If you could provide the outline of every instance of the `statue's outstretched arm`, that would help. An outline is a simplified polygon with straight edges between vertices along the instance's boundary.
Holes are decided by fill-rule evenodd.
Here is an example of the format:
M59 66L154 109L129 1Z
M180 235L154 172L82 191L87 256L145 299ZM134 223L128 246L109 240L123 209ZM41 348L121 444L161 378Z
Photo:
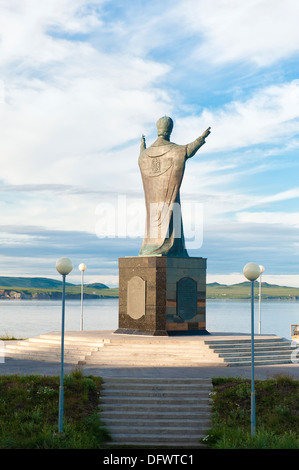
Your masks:
M195 154L198 150L205 142L205 138L211 133L210 130L211 129L209 126L209 128L205 130L201 136L199 137L193 142L187 145L187 158L190 158L195 155Z

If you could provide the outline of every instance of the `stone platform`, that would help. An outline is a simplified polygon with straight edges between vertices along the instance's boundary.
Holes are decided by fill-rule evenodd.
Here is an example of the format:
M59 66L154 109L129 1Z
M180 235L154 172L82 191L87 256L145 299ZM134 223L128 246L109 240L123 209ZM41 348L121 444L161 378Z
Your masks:
M189 367L216 366L220 367L247 366L251 365L251 335L228 333L212 333L207 336L184 336L176 337L128 335L116 334L112 331L66 331L65 335L64 362L70 364L95 365L111 367ZM52 362L60 362L60 356L61 336L60 332L53 332L24 340L14 341L5 341L5 357ZM293 364L295 348L289 340L273 335L255 335L255 365Z

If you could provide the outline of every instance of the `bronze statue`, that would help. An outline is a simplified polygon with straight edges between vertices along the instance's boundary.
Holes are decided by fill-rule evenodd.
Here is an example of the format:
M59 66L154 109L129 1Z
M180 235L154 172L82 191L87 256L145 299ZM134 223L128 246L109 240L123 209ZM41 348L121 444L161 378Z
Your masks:
M173 127L173 120L165 115L156 122L158 139L147 149L144 136L142 136L139 160L138 161L142 177L145 196L146 210L146 230L139 256L165 256L188 257L184 239L179 192L184 173L186 160L192 157L205 142L205 138L210 134L210 127L192 143L185 145L180 145L170 142L170 137Z

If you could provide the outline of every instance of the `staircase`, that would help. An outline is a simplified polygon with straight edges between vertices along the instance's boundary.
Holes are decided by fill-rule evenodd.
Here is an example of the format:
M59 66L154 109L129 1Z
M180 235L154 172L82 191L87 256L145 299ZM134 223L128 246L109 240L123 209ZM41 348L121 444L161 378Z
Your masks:
M209 394L212 390L211 379L134 378L105 378L102 387L100 407L101 411L101 417L110 432L112 440L108 447L120 447L124 446L143 447L197 448L202 446L201 440L207 433L210 426L210 399Z
M251 340L249 336L239 336L235 335L225 336L216 335L185 337L144 337L124 335L115 335L102 332L66 332L64 342L64 362L72 364L96 365L103 366L161 367L236 366L251 366ZM5 357L53 362L59 362L61 355L61 334L53 332L24 340L14 341L5 341ZM255 365L285 364L292 363L292 354L294 347L292 342L276 336L255 336Z
M61 358L61 335L57 333L50 333L27 339L28 340L9 341L5 341L5 357L9 357L19 359L29 359L39 361L56 362L60 362ZM64 362L72 364L78 364L83 361L84 362L93 352L97 351L104 346L105 341L102 339L78 337L69 334L65 334L64 343Z
M273 336L274 337L260 339L255 337L254 344L254 361L255 365L275 365L292 363L292 353L294 350L293 342L286 340L282 338ZM224 363L231 367L236 366L251 366L251 339L236 340L232 339L228 340L221 340L208 340L204 343L210 347L219 358L223 359Z
M212 366L223 365L224 360L218 357L211 348L205 345L205 341L188 338L173 338L163 337L157 338L145 337L138 337L124 338L122 334L121 338L113 337L105 344L104 348L94 352L84 360L86 364L96 364L116 366L172 367L189 367L203 365Z
M77 333L66 332L64 342L64 362L72 364L83 364L112 366L190 366L204 364L213 366L223 364L223 359L219 359L202 341L183 339L176 339L164 337L127 337L127 335L112 335L105 337L95 335L91 338ZM40 361L59 362L61 355L61 336L57 333L49 333L25 340L5 342L5 357L24 359L30 359Z

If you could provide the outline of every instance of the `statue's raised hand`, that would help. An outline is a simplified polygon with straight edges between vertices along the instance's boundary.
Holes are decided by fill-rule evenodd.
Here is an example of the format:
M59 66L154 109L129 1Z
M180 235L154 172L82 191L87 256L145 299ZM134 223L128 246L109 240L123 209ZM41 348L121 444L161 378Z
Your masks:
M141 140L141 147L145 149L146 148L146 144L145 137L146 136L142 135Z
M207 128L204 132L201 137L204 139L211 133L210 131L211 127Z

